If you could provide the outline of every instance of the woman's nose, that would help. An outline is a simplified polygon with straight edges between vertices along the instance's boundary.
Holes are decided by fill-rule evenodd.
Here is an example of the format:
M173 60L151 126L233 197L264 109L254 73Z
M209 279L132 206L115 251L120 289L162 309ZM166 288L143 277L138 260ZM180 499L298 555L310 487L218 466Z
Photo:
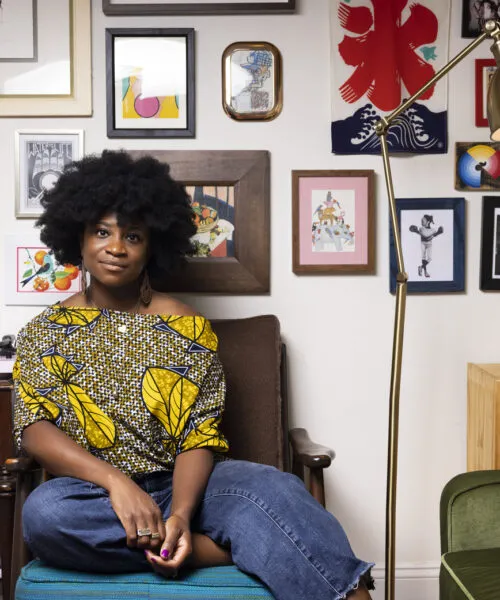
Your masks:
M121 255L126 253L126 250L124 242L121 236L114 236L109 238L109 242L106 248L107 251L115 255Z

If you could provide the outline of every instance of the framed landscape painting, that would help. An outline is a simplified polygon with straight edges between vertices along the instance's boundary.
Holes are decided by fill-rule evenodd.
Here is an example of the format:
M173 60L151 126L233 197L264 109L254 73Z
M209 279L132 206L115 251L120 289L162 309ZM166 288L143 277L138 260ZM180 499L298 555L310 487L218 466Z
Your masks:
M459 292L465 290L465 198L406 198L396 200L396 208L401 238L405 270L408 275L408 293L451 292ZM397 262L392 227L390 227L390 291L395 294L396 288Z
M292 220L293 242L292 269L297 274L373 273L375 268L375 222L374 171L368 170L333 171L327 170L296 171L292 171Z

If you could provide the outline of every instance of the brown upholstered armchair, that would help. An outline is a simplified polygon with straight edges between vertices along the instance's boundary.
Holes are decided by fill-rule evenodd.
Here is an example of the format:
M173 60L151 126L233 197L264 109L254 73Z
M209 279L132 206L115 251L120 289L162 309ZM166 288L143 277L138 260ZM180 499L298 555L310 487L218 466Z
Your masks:
M281 339L279 321L274 315L264 315L250 318L212 321L220 342L219 350L227 380L227 401L222 429L230 442L232 458L248 460L271 465L286 471L292 471L304 480L305 470L309 472L308 483L310 492L324 506L323 469L329 466L335 454L332 450L312 443L304 429L288 429L286 371L286 349ZM29 459L14 458L7 461L8 471L17 474L17 487L11 581L11 598L14 598L15 585L22 566L26 564L30 557L22 539L21 514L23 502L35 484L41 480L42 474Z

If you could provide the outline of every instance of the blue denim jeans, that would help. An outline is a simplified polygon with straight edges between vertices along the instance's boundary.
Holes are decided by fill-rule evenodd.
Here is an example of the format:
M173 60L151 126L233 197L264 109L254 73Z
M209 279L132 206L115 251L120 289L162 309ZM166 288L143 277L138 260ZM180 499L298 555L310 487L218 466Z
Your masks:
M234 563L243 571L256 575L267 585L277 600L322 600L343 598L359 585L360 577L370 580L369 572L372 565L355 557L344 532L338 521L309 494L300 479L271 467L243 461L229 460L215 465L199 508L192 522L192 530L205 534L221 545L230 547ZM151 569L142 550L127 548L125 532L112 507L106 490L89 482L67 477L60 477L48 481L35 489L25 503L23 514L24 537L34 554L52 566L91 572L131 572ZM170 510L172 493L172 473L162 472L139 477L136 482L151 495L167 518Z

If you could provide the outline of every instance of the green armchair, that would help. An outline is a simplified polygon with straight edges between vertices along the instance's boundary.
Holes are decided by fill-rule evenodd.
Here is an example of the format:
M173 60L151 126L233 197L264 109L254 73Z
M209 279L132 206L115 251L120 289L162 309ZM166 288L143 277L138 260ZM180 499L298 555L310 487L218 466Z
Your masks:
M448 482L442 492L440 506L441 544L440 591L440 600L497 600L500 596L500 469L459 474Z

